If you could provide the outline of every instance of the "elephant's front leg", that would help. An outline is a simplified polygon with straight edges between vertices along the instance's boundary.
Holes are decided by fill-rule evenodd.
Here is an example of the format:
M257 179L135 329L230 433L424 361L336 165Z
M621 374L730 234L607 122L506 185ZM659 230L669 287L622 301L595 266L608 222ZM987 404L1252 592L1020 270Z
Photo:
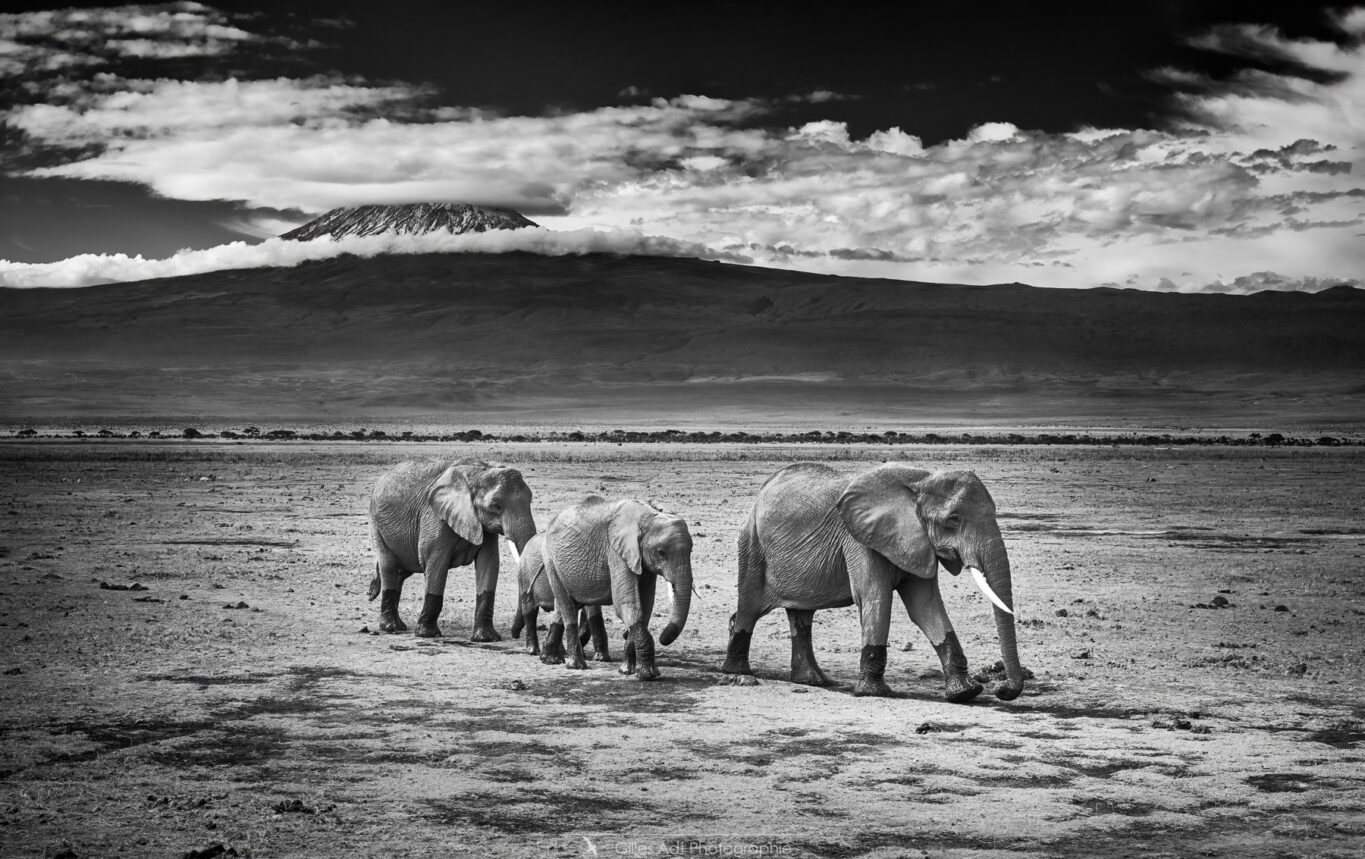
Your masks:
M912 577L898 589L911 619L926 634L940 659L945 679L945 699L954 702L967 702L981 693L983 687L968 675L968 663L942 602L937 576L930 578Z
M886 684L884 677L887 661L887 647L891 610L891 593L889 588L873 587L869 593L855 594L861 618L863 644L860 663L860 678L852 694L861 696L897 697L896 693Z
M614 581L613 595L618 614L628 630L628 643L626 647L626 660L621 669L623 674L633 674L640 680L652 680L660 676L655 661L655 644L647 625L652 614L657 580L655 575L645 571L634 583L626 579L624 587L617 588Z
M493 613L499 569L499 554L498 539L485 539L480 546L474 560L476 579L476 604L474 614L474 627L470 641L479 642L493 642L502 640L501 635L493 628Z

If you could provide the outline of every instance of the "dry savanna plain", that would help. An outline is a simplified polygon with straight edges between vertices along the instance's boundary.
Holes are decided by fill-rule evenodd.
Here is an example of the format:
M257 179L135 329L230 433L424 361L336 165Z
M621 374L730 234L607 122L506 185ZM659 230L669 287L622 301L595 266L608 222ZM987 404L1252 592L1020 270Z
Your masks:
M1362 448L511 444L32 439L0 443L0 684L0 853L6 856L783 856L806 857L1179 856L1358 856L1365 852L1365 638L1365 487ZM735 537L759 484L785 462L819 459L851 472L889 458L976 471L994 494L1012 560L1021 657L1034 676L1018 700L946 704L934 650L903 614L894 620L887 680L903 698L853 698L860 646L855 608L816 614L815 652L835 685L816 689L788 682L788 624L780 612L760 621L752 646L759 686L721 685L719 669L736 600ZM474 455L519 466L533 490L538 523L588 492L641 499L685 517L693 533L697 596L686 632L660 655L661 679L645 684L597 661L580 673L540 663L508 635L515 588L507 549L495 612L501 643L472 644L473 571L451 573L441 640L375 634L377 605L365 601L373 566L364 504L375 477L401 458ZM989 670L999 657L989 605L971 583L942 574L945 599L974 670ZM401 612L411 624L421 601L420 578L407 587Z

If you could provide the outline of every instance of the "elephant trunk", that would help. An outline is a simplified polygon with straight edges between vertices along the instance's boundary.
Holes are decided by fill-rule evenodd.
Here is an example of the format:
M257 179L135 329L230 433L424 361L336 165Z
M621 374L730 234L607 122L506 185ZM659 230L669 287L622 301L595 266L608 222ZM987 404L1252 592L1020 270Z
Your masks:
M529 510L524 513L509 511L502 516L503 533L506 539L512 543L518 558L524 553L526 545L537 533L536 523Z
M1024 682L1024 672L1019 660L1016 641L1010 564L1003 540L997 531L987 540L987 544L979 558L968 559L968 565L982 570L990 589L1011 611L1006 611L997 605L993 607L994 616L1007 680L996 687L995 694L998 699L1006 701L1015 699L1021 693Z
M672 585L670 619L660 635L659 642L666 646L672 643L684 629L689 614L692 591L692 573L689 561L682 563L673 573L671 577L666 576Z

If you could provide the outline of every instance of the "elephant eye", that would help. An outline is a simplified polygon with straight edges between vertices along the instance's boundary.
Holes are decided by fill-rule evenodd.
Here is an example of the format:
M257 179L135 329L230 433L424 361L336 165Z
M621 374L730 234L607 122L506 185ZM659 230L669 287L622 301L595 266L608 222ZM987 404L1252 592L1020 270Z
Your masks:
M956 514L951 514L944 518L944 527L951 529L957 529L961 524L961 518Z

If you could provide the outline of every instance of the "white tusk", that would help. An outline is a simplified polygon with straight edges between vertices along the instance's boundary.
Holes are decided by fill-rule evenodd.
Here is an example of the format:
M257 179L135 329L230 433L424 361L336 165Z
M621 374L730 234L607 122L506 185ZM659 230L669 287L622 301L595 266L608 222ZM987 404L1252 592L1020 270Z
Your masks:
M1001 610L1013 615L1014 613L992 590L989 586L981 570L975 567L967 567L968 571L972 574L974 581L992 603Z
M509 539L505 541L515 563L520 564L520 554L512 540Z

